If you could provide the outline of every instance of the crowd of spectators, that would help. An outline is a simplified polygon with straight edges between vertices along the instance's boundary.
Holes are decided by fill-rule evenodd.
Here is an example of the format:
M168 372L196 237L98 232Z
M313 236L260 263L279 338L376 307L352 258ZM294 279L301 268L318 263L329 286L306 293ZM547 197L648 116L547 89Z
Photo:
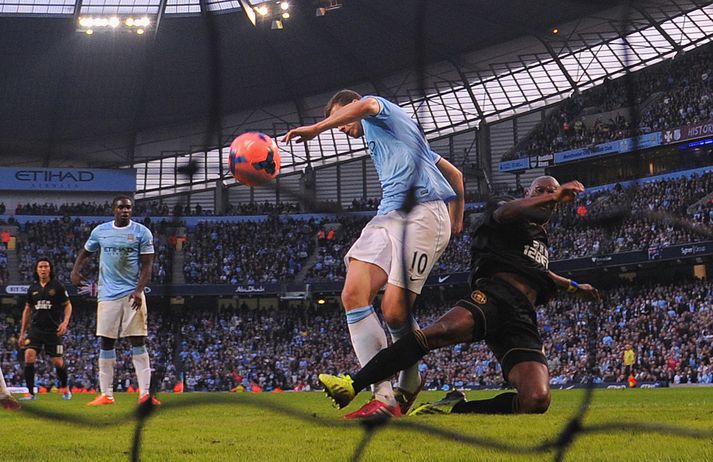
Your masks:
M57 220L28 222L20 227L20 235L18 241L18 262L21 282L27 282L32 281L35 261L41 257L47 257L52 261L55 277L65 285L71 285L70 274L79 251L85 244L92 229L101 222L86 222L76 218L65 217ZM166 283L171 281L172 267L172 258L165 233L165 222L161 222L157 225L148 221L144 223L151 231L154 237L154 245L155 253L152 274L152 282ZM83 270L83 274L90 280L96 281L98 277L98 255L89 259Z
M75 302L69 330L63 339L65 360L68 366L68 375L70 387L82 389L98 389L98 359L100 344L95 334L96 326L96 310L89 306L81 306ZM160 372L158 376L162 381L158 388L164 390L171 390L177 380L174 362L175 343L174 338L173 317L155 308L149 298L149 306L151 313L149 317L147 344L151 356L152 366ZM21 308L12 311L0 313L0 365L10 386L24 386L22 363L24 356L17 343L21 321ZM136 389L135 373L131 357L131 347L128 341L119 341L117 345L117 361L115 373L115 391L126 391L131 386ZM56 384L56 374L47 357L40 354L36 366L36 386L49 389Z
M272 308L253 310L243 305L234 309L192 309L173 313L155 307L149 319L149 345L153 363L162 373L161 389L171 389L182 371L187 390L276 389L310 390L318 387L317 373L354 371L358 365L350 344L343 310L334 305ZM709 281L690 281L675 284L623 287L607 290L601 304L595 304L564 295L538 309L539 324L549 364L552 384L574 384L586 381L589 328L596 327L595 368L593 372L595 382L625 382L630 371L638 381L666 381L672 383L713 383L713 284ZM503 385L500 367L483 343L458 345L430 352L419 365L429 388L487 386ZM68 361L71 382L90 388L96 387L98 344L94 335L94 318L92 310L77 310L65 340L65 357ZM11 386L23 384L17 346L20 308L0 315L0 336L3 340L0 361ZM415 314L421 325L428 325L449 308L452 303L427 301L419 303ZM129 384L135 384L128 347L121 348L117 368L118 389L127 389ZM38 384L51 385L54 378L45 361L38 361ZM635 362L631 370L624 368L623 355L627 343L633 346Z
M713 239L713 215L710 210L710 204L704 204L698 207L694 216L689 215L687 209L713 191L713 171L699 176L675 178L644 183L625 188L618 185L609 191L581 195L573 206L560 207L548 226L549 233L550 259L554 260L649 249Z
M346 275L346 266L344 262L344 257L346 253L360 235L362 230L369 220L369 217L341 217L340 219L329 223L325 229L324 224L317 234L318 245L315 263L309 270L306 277L306 282L323 281L343 281Z
M510 160L521 157L549 154L643 134L705 121L713 119L713 69L710 64L713 60L713 46L709 45L619 79L606 81L602 84L582 93L576 93L551 112L535 131L517 145L510 155L504 156L503 160ZM654 94L654 100L639 113L638 125L634 128L627 108L631 101L638 110ZM604 117L592 116L586 124L586 114L608 114ZM632 92L633 101L629 99L628 91Z
M53 264L53 270L56 278L65 285L71 285L70 274L79 251L84 245L91 231L100 222L84 222L78 219L65 218L48 221L29 222L21 227L17 245L20 281L28 284L33 278L34 264L39 257L48 257ZM85 267L84 274L92 276L96 280L98 272L98 258L91 258Z
M183 271L186 283L207 284L244 284L277 283L291 280L302 268L305 261L314 250L314 237L317 233L318 223L314 220L303 221L291 220L281 221L275 217L271 217L264 221L254 221L227 224L223 222L202 222L188 233L188 243L184 249L184 264Z
M9 280L8 261L7 249L4 243L0 243L0 285L6 284Z

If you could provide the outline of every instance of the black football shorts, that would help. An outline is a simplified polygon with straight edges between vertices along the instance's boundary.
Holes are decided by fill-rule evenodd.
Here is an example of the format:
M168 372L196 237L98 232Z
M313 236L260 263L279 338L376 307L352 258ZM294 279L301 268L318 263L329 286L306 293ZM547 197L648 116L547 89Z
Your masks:
M31 331L25 341L23 348L36 350L37 354L43 350L51 357L63 357L63 349L62 338L53 333L37 331Z
M504 281L496 278L482 278L475 280L470 298L460 300L456 305L469 309L475 318L474 340L484 340L500 363L504 377L507 381L509 372L516 364L527 361L536 361L548 366L543 350L543 343L538 331L536 311L525 295Z

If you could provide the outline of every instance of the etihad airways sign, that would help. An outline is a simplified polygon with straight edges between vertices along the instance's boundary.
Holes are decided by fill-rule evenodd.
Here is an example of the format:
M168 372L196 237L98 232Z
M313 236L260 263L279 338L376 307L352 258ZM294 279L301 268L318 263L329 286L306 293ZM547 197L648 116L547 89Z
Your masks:
M136 169L85 169L63 168L0 168L0 190L31 190L84 191L134 192L136 188Z

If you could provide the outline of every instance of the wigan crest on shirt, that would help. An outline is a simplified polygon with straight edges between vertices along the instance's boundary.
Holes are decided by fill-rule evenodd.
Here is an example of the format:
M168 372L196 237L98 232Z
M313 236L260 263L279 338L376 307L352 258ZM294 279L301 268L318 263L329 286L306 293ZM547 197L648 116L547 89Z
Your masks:
M477 290L472 292L471 297L477 304L481 304L482 305L486 303L487 303L487 297L485 293L479 290Z
M49 296L51 297L55 295L56 293L55 289L50 289L48 292Z

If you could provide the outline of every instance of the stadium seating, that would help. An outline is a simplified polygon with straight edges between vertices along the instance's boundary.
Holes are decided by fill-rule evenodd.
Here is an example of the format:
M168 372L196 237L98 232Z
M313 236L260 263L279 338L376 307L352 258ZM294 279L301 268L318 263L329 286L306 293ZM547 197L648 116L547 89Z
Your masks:
M643 133L655 132L667 128L673 128L713 119L713 78L709 64L713 56L713 46L708 45L672 60L666 61L631 75L631 79L620 78L572 96L546 118L540 126L502 160L509 160L530 155L542 155L602 143ZM630 88L636 105L642 109L639 115L638 127L632 128L629 112L624 110L630 100L628 93ZM583 114L611 114L604 119L596 118L588 125L583 122ZM648 98L654 95L650 105L646 105Z
M255 385L262 389L314 389L317 373L353 371L358 366L350 345L343 311L337 307L301 308L251 310L244 306L222 311L193 309L178 313L155 309L151 311L149 343L153 363L167 371L160 388L171 389L181 371L185 375L187 390L229 390L239 385L249 388ZM585 381L587 349L588 312L591 308L597 317L596 381L624 382L623 349L628 342L633 345L637 358L634 374L639 381L661 380L677 383L713 383L713 362L710 345L713 338L713 283L699 281L667 285L617 288L606 291L605 299L598 307L569 296L561 296L538 310L539 325L545 344L553 384L571 384ZM497 386L503 383L499 367L485 345L478 343L437 350L426 356L421 367L430 388L440 388L445 384L460 386ZM96 387L97 342L94 334L94 312L88 309L75 312L65 348L72 383ZM0 316L0 336L3 340L0 361L9 384L22 385L22 377L16 344L19 327L19 311ZM117 381L125 390L134 378L128 348L118 348ZM427 302L415 311L421 326L430 323L450 307L450 303ZM50 371L38 361L38 384L51 384Z
M188 235L188 243L184 250L184 275L187 283L204 284L250 284L289 281L299 272L307 258L313 251L317 225L314 220L304 221L289 220L282 222L274 217L264 221L233 223L229 226L225 223L206 222L198 224Z

